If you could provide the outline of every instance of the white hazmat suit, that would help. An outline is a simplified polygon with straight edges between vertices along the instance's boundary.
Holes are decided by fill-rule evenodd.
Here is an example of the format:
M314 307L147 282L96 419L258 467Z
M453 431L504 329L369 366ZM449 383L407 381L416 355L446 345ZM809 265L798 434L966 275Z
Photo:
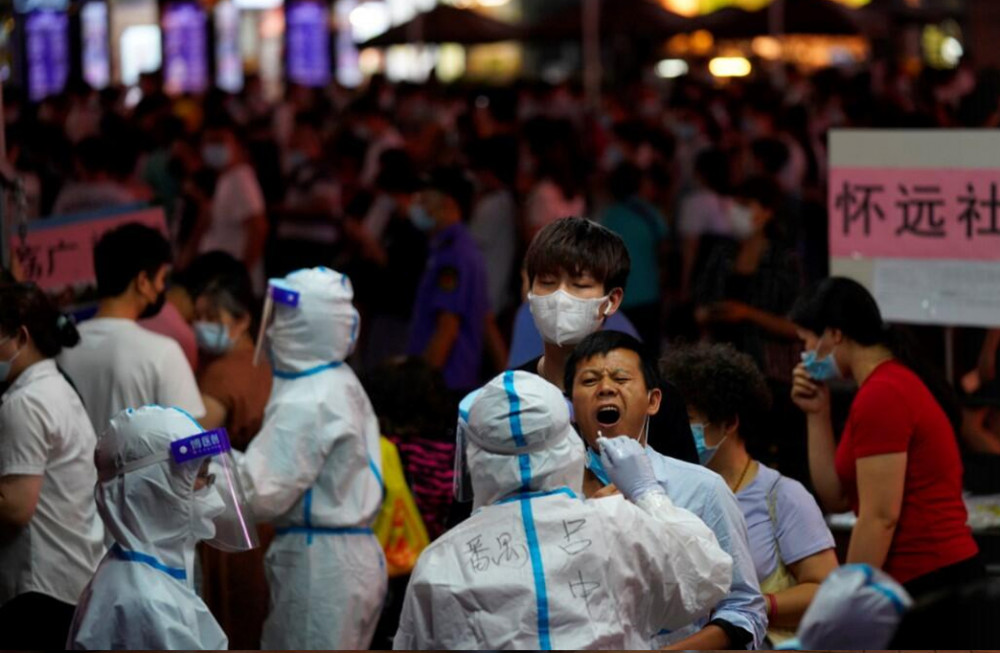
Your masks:
M242 461L252 505L259 520L273 522L278 532L265 557L265 569L270 589L271 610L262 628L263 649L367 649L378 621L388 583L383 553L370 528L382 502L380 442L377 418L367 396L353 371L343 362L352 351L360 324L348 277L325 268L300 270L270 284L294 302L274 302L274 320L267 333L275 379L261 431L251 442Z
M114 543L80 597L66 646L75 650L114 649L227 649L228 638L193 588L195 545L199 540L212 538L215 532L212 519L226 509L218 495L210 491L204 498L193 488L201 465L198 461L178 465L166 458L147 466L141 461L169 452L171 442L203 432L197 422L181 410L151 406L119 413L99 440L95 456L99 477L95 492L98 510ZM127 472L129 465L143 465Z
M880 650L889 646L905 614L913 606L913 600L902 586L885 573L866 564L849 564L834 570L821 584L800 623L795 638L782 643L779 650L814 650L821 649L852 650Z
M647 649L650 637L664 627L679 627L705 614L728 590L732 563L708 528L692 514L673 506L663 493L644 496L640 507L619 496L583 501L584 445L570 424L567 404L558 389L536 375L509 371L484 386L472 405L468 425L467 457L475 501L473 515L429 546L422 554L411 577L394 645L395 649Z

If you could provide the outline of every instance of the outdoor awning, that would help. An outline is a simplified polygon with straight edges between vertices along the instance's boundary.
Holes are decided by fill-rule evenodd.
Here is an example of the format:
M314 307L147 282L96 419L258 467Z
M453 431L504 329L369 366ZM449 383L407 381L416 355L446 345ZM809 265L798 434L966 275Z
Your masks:
M677 34L692 30L693 20L665 10L659 3L649 0L602 0L600 6L600 29L603 37L620 34L646 38L658 38L665 39ZM528 29L528 38L538 41L581 40L583 28L583 1L544 18L541 22Z
M363 43L358 47L380 47L418 42L427 43L451 43L468 44L487 43L518 39L523 36L523 31L520 27L492 19L472 10L459 9L448 5L439 4L430 11L419 14L408 22L398 25Z
M857 11L831 0L774 0L782 3L780 32L784 34L837 35L857 35L863 32L861 18ZM772 7L765 7L755 12L730 7L694 19L695 28L710 31L716 39L731 39L748 38L770 34L772 30L771 17Z

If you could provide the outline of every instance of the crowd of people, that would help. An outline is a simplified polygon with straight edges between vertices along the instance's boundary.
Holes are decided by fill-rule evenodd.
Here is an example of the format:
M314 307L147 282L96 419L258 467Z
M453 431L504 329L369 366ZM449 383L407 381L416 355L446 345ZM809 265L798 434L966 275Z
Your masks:
M9 163L29 190L24 220L162 205L166 230L131 223L105 233L93 248L97 308L73 320L14 265L0 293L0 648L318 649L645 648L927 648L927 618L947 608L953 628L937 648L989 648L997 626L979 616L998 600L968 523L962 485L990 475L963 476L963 463L989 467L1000 448L995 374L1000 331L986 334L975 372L961 382L965 404L899 328L887 326L869 291L851 280L827 277L826 136L832 126L1000 126L1000 77L969 67L915 77L878 61L862 74L831 70L808 76L781 66L746 82L717 85L697 71L666 86L641 83L607 93L593 110L573 85L476 88L390 84L376 77L362 90L296 88L272 104L252 77L240 95L169 97L151 73L134 93L80 89L32 105L5 91ZM386 513L396 535L410 526L388 503L386 446L395 448L425 543L399 575L389 546L372 529ZM840 555L823 513L855 512L849 547Z

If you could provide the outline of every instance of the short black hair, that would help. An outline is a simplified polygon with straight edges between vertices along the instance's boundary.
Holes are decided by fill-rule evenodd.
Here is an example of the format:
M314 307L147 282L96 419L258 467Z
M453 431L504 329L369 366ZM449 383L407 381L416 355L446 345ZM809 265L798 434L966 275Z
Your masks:
M516 141L498 135L476 142L471 146L469 151L470 167L473 171L484 171L492 173L506 186L513 187L516 181L518 164L518 145Z
M253 319L255 300L250 276L244 265L239 268L224 272L213 277L204 284L197 297L205 297L213 306L224 309L238 319L249 315Z
M137 223L128 223L104 234L98 242L93 251L98 297L102 299L122 295L142 271L152 279L162 267L172 262L172 254L170 244L159 230Z
M78 165L85 170L93 172L111 173L114 169L112 144L108 139L98 136L92 136L83 139L76 146L74 153Z
M682 346L671 351L661 360L661 370L665 379L679 390L688 405L704 415L711 423L722 424L739 419L741 436L746 442L755 441L761 434L763 423L772 403L772 397L765 378L751 357L738 351L730 344Z
M695 171L702 179L709 189L720 194L725 194L729 191L730 183L730 158L723 150L715 148L707 148L698 153L694 162Z
M789 313L789 319L797 325L821 336L828 328L839 329L848 337L864 346L889 345L889 330L883 319L877 302L868 290L855 280L842 277L831 277L815 283L801 293Z
M781 208L783 196L780 186L772 178L761 175L756 175L746 178L735 190L733 195L738 198L754 201L761 205L765 209L776 212Z
M417 192L422 186L422 181L416 171L415 165L411 157L402 149L390 149L381 153L379 160L379 171L375 180L375 187L389 193L398 193L407 194Z
M613 198L617 201L624 201L638 194L642 186L643 174L639 167L632 163L628 162L623 162L614 168L610 174L608 180L608 189Z
M777 175L787 164L790 158L790 151L787 145L779 139L775 138L762 138L756 140L751 143L751 152L753 156L761 165L767 174Z
M634 337L626 333L613 330L601 330L588 336L576 346L567 360L564 378L564 387L567 395L572 395L573 383L579 364L597 356L605 356L613 351L622 349L635 352L639 359L647 390L661 388L662 380L654 357L645 345Z
M556 273L562 270L574 275L589 272L597 281L602 283L606 291L625 287L631 268L631 262L627 248L621 237L604 227L584 218L568 217L551 223L538 232L530 244L525 257L525 265L530 285L539 274Z
M472 206L475 190L473 183L462 168L455 166L439 167L432 171L425 182L427 190L436 191L454 200L458 207L463 221L467 221L471 217Z
M175 271L172 277L173 284L186 290L193 299L199 296L210 282L217 278L238 276L247 273L245 264L228 253L220 250L214 250L200 255L193 259L187 267L179 271Z

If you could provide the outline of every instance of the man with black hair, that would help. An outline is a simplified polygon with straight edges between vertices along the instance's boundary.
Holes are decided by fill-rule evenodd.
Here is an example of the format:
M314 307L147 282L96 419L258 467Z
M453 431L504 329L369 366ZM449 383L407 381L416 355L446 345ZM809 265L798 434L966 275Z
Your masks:
M480 378L480 366L485 345L498 368L502 368L506 357L506 351L489 306L486 266L482 255L462 221L469 214L473 193L472 182L458 169L440 169L432 174L427 186L417 194L410 206L409 215L414 225L431 236L430 259L418 289L411 327L408 353L423 356L433 368L442 370L446 384L450 390L464 393L478 386Z
M721 547L733 559L732 582L730 593L716 605L709 617L672 632L661 632L655 639L655 648L666 646L677 650L734 649L756 649L763 640L767 625L765 601L761 594L749 545L746 523L736 498L719 475L704 468L662 455L647 445L646 450L657 481L674 504L695 514L713 531ZM584 494L600 498L614 492L598 451L598 439L625 435L645 446L654 432L652 421L663 405L662 383L656 361L635 338L619 332L603 331L592 334L579 343L565 363L564 386L573 403L576 425L587 446L587 469L584 480Z
M541 376L561 389L569 390L564 384L565 363L577 343L603 327L605 320L617 311L623 299L625 285L631 269L630 256L621 238L602 226L582 218L565 218L542 228L527 251L525 264L530 290L528 300L534 320L544 341L544 355L517 368ZM691 462L697 461L683 399L669 383L659 386L664 398L664 409L655 416L652 424L650 446L658 452Z
M171 262L170 245L161 233L150 227L132 223L106 233L95 246L94 258L99 304L96 317L80 325L81 344L65 351L58 358L59 364L77 387L96 432L100 434L108 427L111 417L124 409L154 404L181 408L196 418L203 417L206 411L192 372L179 345L175 341L144 329L135 322L157 315L166 299L166 279Z

